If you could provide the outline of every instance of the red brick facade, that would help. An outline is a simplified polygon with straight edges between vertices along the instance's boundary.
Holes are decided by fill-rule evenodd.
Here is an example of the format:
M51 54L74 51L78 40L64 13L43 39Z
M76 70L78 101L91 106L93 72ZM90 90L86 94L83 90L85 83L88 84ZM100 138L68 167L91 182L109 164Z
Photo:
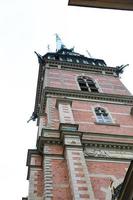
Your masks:
M62 66L60 62L53 67L52 68L48 61L46 58L46 63L40 65L39 78L37 93L36 105L39 109L38 116L38 123L37 150L29 150L27 163L28 167L29 191L28 200L87 200L112 200L113 187L117 187L123 180L130 161L133 156L132 150L133 146L133 118L131 111L133 104L132 97L130 93L121 82L114 69L110 68L110 74L106 73L107 67L95 68L94 66L94 72L88 68L86 71L77 69L71 69L72 63L67 69L67 65ZM82 91L78 83L77 77L84 76L92 79L98 89L98 93L91 93ZM102 123L98 121L98 117L94 108L103 108L111 119L109 123L103 121Z
M46 85L44 86L54 87L66 89L80 90L80 89L77 82L77 77L82 75L91 77L94 81L95 80L98 85L99 89L102 93L117 94L130 95L130 92L125 87L122 83L119 78L113 77L109 77L105 75L96 74L84 72L85 73L80 72L70 71L55 69L47 69L46 72L45 76L47 76L47 78Z
M107 198L108 192L110 192L110 185L112 180L117 182L117 184L121 182L126 173L127 169L129 165L126 163L105 162L107 161L101 162L93 161L89 161L87 162L88 170L89 170L92 184L94 190L95 198L101 200L106 200Z

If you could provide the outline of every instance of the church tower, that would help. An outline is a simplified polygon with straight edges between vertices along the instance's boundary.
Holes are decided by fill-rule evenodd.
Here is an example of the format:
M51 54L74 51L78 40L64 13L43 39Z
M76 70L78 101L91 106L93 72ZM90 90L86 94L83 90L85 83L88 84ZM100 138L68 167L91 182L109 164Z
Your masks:
M75 53L73 49L68 49L63 46L54 53L49 52L42 56L36 53L38 57L39 65L39 70L36 97L35 106L32 118L34 120L37 118L38 131L37 136L36 149L32 149L28 150L27 163L28 168L29 192L28 197L22 199L33 200L113 200L117 199L118 192L121 186L130 162L133 157L133 97L120 80L119 76L124 66L114 68L107 66L104 60L87 57L78 53Z

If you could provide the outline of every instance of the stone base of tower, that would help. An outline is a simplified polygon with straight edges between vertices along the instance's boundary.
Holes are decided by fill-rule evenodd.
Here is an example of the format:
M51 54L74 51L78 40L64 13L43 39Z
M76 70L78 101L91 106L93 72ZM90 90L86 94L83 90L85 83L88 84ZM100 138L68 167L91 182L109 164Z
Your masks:
M28 150L27 162L28 170L27 178L29 181L29 185L28 200L43 200L44 181L43 176L42 159L42 155L36 150Z
M94 158L87 157L83 150L80 137L72 135L64 135L63 143L57 144L44 141L43 150L41 154L36 150L29 150L28 153L27 166L28 164L28 174L27 178L29 181L29 189L28 200L90 200L111 200L113 187L117 187L123 180L127 169L129 165L129 162L123 161L118 161L105 158L96 157Z
M29 150L28 156L29 164L28 163L29 168L28 172L29 188L28 200L42 200L67 199L72 199L71 196L70 186L69 181L66 158L65 160L63 154L63 149L64 148L59 145L48 144L44 145L44 150L42 154L43 155L35 154L35 150ZM33 161L35 165L33 167ZM38 162L39 166L36 165Z

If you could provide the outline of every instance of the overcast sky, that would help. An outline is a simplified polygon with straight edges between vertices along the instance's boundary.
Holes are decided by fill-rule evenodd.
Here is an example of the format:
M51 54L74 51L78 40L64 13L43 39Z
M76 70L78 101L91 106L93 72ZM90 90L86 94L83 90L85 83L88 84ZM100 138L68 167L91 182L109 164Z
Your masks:
M75 51L87 55L85 50L88 50L92 56L92 57L104 59L108 66L112 66L114 67L123 64L129 64L124 73L121 79L133 94L133 84L132 86L133 71L133 12L129 11L122 11L73 7L67 6L68 0L4 0L0 0L0 68L0 89L1 93L0 104L1 105L0 112L1 131L0 148L0 198L6 200L19 200L22 196L26 196L28 193L28 181L26 181L27 169L25 165L28 149L35 148L37 131L36 123L31 121L28 125L26 122L32 113L34 108L35 95L36 89L38 70L38 63L34 50L43 55L47 52L47 46L49 43L51 51L55 51L55 33L58 33L65 45L69 48L75 46Z

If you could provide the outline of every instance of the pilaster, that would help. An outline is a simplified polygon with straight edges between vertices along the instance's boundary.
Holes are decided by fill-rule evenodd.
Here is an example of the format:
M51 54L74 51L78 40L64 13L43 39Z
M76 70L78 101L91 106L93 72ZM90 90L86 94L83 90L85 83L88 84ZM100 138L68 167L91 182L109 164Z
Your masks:
M44 199L47 200L52 200L53 194L52 195L53 188L53 184L52 175L51 171L52 173L51 167L52 163L51 165L51 158L50 158L45 155L44 154L43 165L44 181ZM45 147L44 150L42 151L45 151Z
M82 147L81 143L80 138L79 136L75 136L65 135L64 137L65 151L65 155L67 162L68 171L69 175L69 180L71 189L72 197L73 200L87 199L94 200L94 195L91 183L89 176L89 174L84 156Z
M42 155L36 150L30 150L32 149L28 150L27 163L28 169L28 173L27 178L29 181L29 185L28 200L43 200L43 178L42 161Z
M71 108L72 101L67 99L57 99L56 105L59 111L59 113L60 123L65 124L72 124L76 123L74 121L73 114Z

